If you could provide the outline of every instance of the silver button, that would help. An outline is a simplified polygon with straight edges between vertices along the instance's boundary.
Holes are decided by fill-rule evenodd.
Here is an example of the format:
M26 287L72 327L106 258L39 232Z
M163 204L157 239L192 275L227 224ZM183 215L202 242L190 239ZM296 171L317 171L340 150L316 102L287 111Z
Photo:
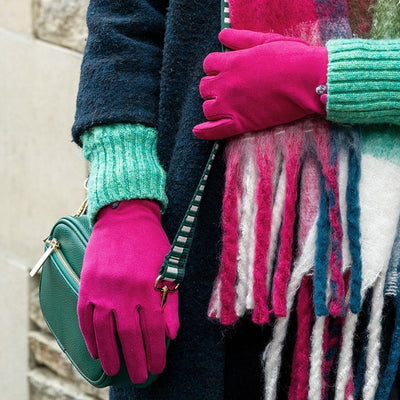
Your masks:
M319 95L325 94L323 93L327 90L327 86L325 85L320 85L316 87L316 93Z
M120 202L118 201L114 201L116 202L112 202L110 206L111 206L112 209L115 209L119 206Z

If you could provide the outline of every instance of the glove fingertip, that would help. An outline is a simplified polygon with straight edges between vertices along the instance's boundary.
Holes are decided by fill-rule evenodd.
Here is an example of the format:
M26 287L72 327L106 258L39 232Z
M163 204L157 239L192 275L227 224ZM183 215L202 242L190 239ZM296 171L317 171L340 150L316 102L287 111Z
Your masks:
M164 308L163 312L165 323L166 334L169 339L174 340L177 336L180 326L178 306L178 293L175 292L170 294L169 298Z
M218 37L221 43L226 47L233 50L242 50L254 47L262 44L267 41L268 34L262 32L258 32L249 30L228 28L221 31Z
M223 62L220 57L223 57L223 53L217 52L213 52L208 54L205 58L203 62L203 69L206 75L214 75L218 74L220 67Z
M180 326L179 320L178 322L172 323L166 325L166 335L169 339L173 340L177 337Z
M128 374L133 384L142 384L146 382L148 378L148 373L146 369L146 372L139 373L137 372L133 374L131 373L129 369L128 370Z
M234 136L239 133L236 129L234 122L231 118L222 117L221 119L213 120L205 122L195 126L193 129L193 134L199 138L205 140L216 140L223 139L229 137Z
M105 372L108 376L116 376L120 369L120 364L119 359L118 357L118 362L106 365L102 365Z
M78 303L77 309L79 325L81 332L86 344L87 349L90 355L94 359L98 359L99 357L96 342L93 323L93 306L89 305L80 300Z
M97 347L95 344L91 343L91 341L85 338L86 345L89 353L92 358L94 359L98 359L99 357Z
M192 131L195 136L201 139L205 140L209 140L208 135L208 128L207 130L208 123L206 122L207 123L202 123L195 126Z
M233 33L233 29L231 28L225 28L218 34L218 38L220 42L224 45L228 47L227 45L232 37Z

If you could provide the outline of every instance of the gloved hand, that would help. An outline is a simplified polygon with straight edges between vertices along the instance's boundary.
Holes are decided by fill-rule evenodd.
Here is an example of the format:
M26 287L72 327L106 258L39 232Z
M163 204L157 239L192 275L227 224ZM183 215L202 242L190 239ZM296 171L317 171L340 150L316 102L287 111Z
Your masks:
M235 51L209 54L204 61L204 70L207 76L200 81L200 94L206 101L202 104L205 117L210 121L194 126L193 133L200 138L210 140L220 139L251 131L255 131L290 122L316 112L325 116L325 106L316 90L319 85L326 85L328 57L326 47L311 46L300 39L285 37L278 34L238 30L227 28L220 32L219 39L223 45Z
M160 292L154 288L154 283L165 256L171 247L160 222L161 218L160 207L156 201L135 199L121 202L114 210L110 205L100 210L84 256L78 302L78 314L80 327L92 358L99 358L107 375L116 375L120 368L120 363L117 338L119 338L129 374L133 383L142 383L147 380L148 371L157 375L163 371L166 361L166 335L171 339L175 338L179 329L178 306L178 293L173 291L169 294L165 305L162 310Z

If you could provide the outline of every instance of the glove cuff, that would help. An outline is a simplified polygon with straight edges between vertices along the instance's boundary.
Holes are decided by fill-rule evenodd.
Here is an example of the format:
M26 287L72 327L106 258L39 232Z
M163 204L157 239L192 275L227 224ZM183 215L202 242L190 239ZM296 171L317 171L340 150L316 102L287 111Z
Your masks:
M157 131L153 128L146 127L139 124L121 124L103 125L97 126L89 130L82 136L84 157L90 161L90 170L88 186L88 213L91 223L94 224L96 215L100 208L115 201L127 200L135 198L158 200L161 204L161 208L164 212L167 205L167 197L165 191L165 173L160 164L156 153L157 139Z

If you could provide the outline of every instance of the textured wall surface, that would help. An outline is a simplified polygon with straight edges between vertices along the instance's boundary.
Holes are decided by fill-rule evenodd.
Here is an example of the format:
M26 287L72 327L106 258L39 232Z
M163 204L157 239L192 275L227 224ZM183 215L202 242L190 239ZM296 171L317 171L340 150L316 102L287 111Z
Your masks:
M83 51L87 34L87 30L85 22L88 0L35 0L34 5L34 12L33 27L35 35L40 39L62 46L64 46L79 51Z
M0 374L2 385L0 400L107 400L108 389L95 389L85 382L73 368L49 332L42 318L38 302L38 276L33 279L29 278L28 272L43 252L43 240L56 220L63 215L75 213L84 197L83 182L87 175L87 165L79 148L71 142L70 130L73 122L81 59L86 37L85 17L88 0L0 0L0 51L3 57L0 66L0 179L2 183L0 201L0 265L2 278L0 282L0 303L3 307L0 317Z

